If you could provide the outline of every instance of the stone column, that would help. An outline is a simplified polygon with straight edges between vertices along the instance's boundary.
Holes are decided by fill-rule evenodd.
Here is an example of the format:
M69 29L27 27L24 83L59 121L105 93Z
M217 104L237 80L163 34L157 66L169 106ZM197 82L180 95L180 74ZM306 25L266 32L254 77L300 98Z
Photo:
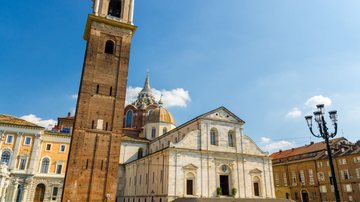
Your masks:
M29 178L25 180L23 186L23 192L21 201L30 201L28 200L27 200L29 191L31 187L32 178Z
M27 172L29 174L34 174L36 171L36 165L38 164L39 154L41 147L41 137L40 133L35 135L35 138L32 151L31 153L29 165Z
M134 9L135 0L130 0L130 5L129 16L129 20L132 25L133 23Z
M10 182L10 173L6 164L0 163L0 202L5 202L6 193L8 186Z
M95 0L94 9L94 13L97 17L99 13L99 10L100 0Z
M10 186L11 185L8 191L7 192L6 200L4 201L15 201L17 192L18 190L19 182L18 178L16 178L11 182Z
M15 166L19 151L20 146L23 133L19 132L18 131L17 136L15 142L13 154L12 155L10 164L9 169L11 170L15 169Z

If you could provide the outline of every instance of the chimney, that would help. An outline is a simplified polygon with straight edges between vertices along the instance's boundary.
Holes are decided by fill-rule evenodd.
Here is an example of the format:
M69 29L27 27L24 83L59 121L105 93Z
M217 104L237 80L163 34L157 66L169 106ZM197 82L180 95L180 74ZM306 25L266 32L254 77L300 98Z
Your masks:
M71 115L71 112L68 112L67 118L68 117L72 116Z
M310 145L313 145L315 143L312 141L311 140Z

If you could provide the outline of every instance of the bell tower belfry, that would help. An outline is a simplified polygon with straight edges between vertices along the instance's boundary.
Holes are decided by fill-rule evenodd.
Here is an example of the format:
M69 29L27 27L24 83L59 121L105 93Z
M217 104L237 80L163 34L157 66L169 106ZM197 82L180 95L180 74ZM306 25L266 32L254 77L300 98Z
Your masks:
M133 24L133 16L134 0L93 0L93 13L89 14L85 30L84 37L87 43L77 104L74 127L72 137L62 198L63 202L112 201L116 201L116 196L119 165L120 143L122 134L125 98L127 83L129 58L131 41L136 28Z

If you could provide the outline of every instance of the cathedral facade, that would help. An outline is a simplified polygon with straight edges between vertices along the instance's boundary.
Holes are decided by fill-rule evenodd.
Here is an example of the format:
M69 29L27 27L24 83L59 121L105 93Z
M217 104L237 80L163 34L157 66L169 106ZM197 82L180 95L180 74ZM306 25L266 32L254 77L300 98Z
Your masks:
M134 201L145 202L157 201L161 202L172 201L179 198L204 198L229 197L258 199L275 198L272 173L272 164L268 154L262 151L243 131L245 122L223 106L192 119L176 128L174 118L164 106L161 100L156 102L153 97L149 84L149 77L148 75L143 89L135 102L125 107L124 124L124 135L122 139L120 155L120 166L117 197L118 201L130 202ZM154 108L145 112L136 109L136 105L147 107L149 102ZM146 119L143 125L137 125L137 116L142 116ZM151 98L149 100L142 97Z

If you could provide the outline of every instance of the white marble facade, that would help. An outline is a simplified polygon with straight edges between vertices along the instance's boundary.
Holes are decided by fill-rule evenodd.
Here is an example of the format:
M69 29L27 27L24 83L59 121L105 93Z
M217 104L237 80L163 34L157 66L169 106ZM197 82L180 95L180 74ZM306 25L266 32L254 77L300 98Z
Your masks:
M122 144L121 171L120 180L123 184L119 188L118 201L133 202L145 202L155 201L160 202L171 201L177 198L188 197L199 197L203 198L222 197L251 198L275 198L272 173L272 165L268 153L263 152L251 139L243 133L244 122L224 107L221 107L202 115L180 126L157 138L142 143L129 141L124 142L127 148L131 148L131 152L125 154ZM140 147L143 153L142 157L135 154ZM216 190L221 187L221 194Z

